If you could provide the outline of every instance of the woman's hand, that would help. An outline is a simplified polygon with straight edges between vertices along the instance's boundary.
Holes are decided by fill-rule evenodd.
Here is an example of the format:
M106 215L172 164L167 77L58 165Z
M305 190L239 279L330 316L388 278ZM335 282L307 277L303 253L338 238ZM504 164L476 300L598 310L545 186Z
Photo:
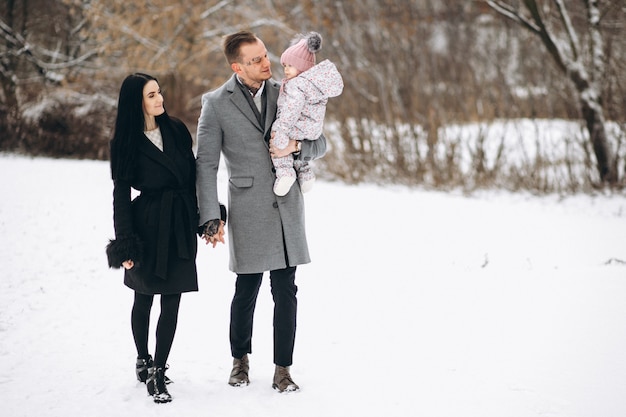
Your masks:
M132 269L134 266L134 262L131 260L127 260L122 263L122 266L127 270Z

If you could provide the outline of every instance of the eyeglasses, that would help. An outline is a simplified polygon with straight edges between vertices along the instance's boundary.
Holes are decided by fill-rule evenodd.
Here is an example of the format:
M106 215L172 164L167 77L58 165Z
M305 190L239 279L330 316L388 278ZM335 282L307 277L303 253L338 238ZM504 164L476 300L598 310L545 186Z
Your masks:
M249 61L246 63L243 64L247 66L254 65L258 65L262 62L264 58L268 58L267 54L263 55L265 56L258 56L253 58Z

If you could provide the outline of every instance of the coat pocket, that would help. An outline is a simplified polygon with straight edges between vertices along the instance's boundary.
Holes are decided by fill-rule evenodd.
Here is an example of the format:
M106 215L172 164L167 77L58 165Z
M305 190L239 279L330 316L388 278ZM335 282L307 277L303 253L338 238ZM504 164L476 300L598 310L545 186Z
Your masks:
M252 177L232 177L228 180L234 187L239 188L248 188L252 187L254 178Z

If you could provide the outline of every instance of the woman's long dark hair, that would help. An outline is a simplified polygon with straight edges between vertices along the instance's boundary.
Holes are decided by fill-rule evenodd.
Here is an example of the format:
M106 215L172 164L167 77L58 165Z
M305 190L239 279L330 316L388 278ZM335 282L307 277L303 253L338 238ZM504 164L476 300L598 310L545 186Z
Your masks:
M111 173L113 179L131 180L133 175L134 162L137 149L137 142L142 136L145 125L143 106L143 88L149 81L153 80L158 82L156 78L150 75L142 73L134 73L125 78L120 89L114 135L110 143L110 151ZM157 124L159 119L168 119L166 112L157 117Z

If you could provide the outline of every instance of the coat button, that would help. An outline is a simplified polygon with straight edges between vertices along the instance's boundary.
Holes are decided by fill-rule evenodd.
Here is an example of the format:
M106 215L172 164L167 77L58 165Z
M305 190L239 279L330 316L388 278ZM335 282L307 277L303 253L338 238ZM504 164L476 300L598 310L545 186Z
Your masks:
M278 203L276 202L274 202L273 205L274 208L278 208Z

